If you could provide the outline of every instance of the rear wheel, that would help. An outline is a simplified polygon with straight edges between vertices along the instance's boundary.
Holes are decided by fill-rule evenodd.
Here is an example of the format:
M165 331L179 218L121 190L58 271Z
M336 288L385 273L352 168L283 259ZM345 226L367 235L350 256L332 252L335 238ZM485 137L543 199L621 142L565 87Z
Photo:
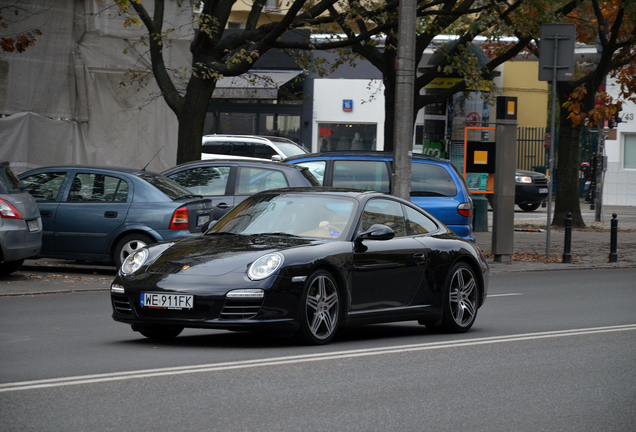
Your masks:
M337 284L331 274L324 270L318 270L309 276L301 299L300 324L300 335L304 342L315 345L324 344L328 343L334 336L338 328L340 317L340 305Z
M167 341L175 338L183 331L184 327L152 326L137 328L137 329L142 335L150 339Z
M129 255L137 250L149 245L155 243L155 240L146 234L138 233L125 235L116 245L113 254L113 260L117 268L121 267L122 264Z
M469 265L465 263L457 263L451 269L447 277L444 295L443 316L441 321L434 323L425 323L428 328L433 331L443 331L451 333L462 333L468 331L473 325L477 315L478 297L479 290L477 284L475 273Z
M6 262L0 262L0 275L8 275L12 273L20 268L24 261L23 259L21 260Z
M541 204L541 202L538 202L534 203L530 203L522 204L518 204L521 209L527 212L533 211L537 209Z

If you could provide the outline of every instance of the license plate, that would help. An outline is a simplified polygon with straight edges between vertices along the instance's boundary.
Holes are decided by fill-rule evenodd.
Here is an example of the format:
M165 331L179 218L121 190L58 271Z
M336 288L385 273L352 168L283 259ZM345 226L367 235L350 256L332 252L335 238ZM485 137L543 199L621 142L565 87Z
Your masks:
M166 309L175 309L179 310L186 309L193 309L193 305L194 295L188 295L164 294L152 293L141 293L140 304L142 307Z
M199 215L197 219L197 226L201 226L208 222L210 220L210 216L208 215Z
M538 191L538 193L548 193L548 188L539 188Z
M34 231L38 231L39 229L38 225L37 220L29 220L28 222L27 220L28 230L32 232Z

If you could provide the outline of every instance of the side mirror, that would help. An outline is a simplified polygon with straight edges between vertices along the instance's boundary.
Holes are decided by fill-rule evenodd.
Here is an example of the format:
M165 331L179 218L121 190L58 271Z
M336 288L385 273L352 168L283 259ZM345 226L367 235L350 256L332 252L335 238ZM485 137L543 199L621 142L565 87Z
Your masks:
M271 160L274 161L281 161L282 159L282 157L280 155L276 154L277 155L272 155Z
M365 231L361 233L357 236L356 240L389 240L395 237L395 232L389 227L385 225L381 224L374 224Z

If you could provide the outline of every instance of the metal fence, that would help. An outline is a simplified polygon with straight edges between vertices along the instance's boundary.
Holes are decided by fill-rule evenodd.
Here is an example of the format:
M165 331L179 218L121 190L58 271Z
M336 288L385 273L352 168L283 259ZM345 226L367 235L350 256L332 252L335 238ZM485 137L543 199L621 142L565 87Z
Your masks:
M517 129L517 157L516 168L541 172L545 173L548 163L548 155L549 149L545 148L545 138L548 128L539 128L521 127ZM578 163L589 162L592 156L595 155L597 148L597 133L584 127L581 134L580 143L579 158ZM551 133L551 140L553 145L555 145L554 154L556 159L558 147L558 129L556 143L553 135Z

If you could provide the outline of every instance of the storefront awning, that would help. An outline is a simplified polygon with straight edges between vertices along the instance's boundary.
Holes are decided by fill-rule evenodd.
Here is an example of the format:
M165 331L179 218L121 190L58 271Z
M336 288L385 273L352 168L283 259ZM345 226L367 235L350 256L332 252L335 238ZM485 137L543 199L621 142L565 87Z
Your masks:
M212 97L217 98L248 99L276 99L278 95L278 89L286 83L298 76L303 71L299 70L275 71L265 71L261 70L234 77L224 77L218 81Z

